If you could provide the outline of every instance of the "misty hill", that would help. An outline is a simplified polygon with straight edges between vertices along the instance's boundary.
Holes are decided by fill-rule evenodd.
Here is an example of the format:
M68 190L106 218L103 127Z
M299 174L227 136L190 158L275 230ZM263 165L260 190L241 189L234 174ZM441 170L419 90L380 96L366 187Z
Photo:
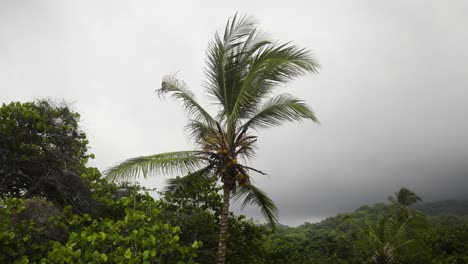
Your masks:
M393 209L390 204L378 203L371 206L367 205L361 206L353 212L330 217L318 223L305 223L297 227L289 227L282 225L278 227L278 232L271 235L265 243L265 248L270 249L268 258L275 261L268 263L295 263L299 264L306 263L370 263L362 261L368 259L372 252L366 252L372 245L368 240L360 238L358 228L350 221L346 221L345 217L349 215L360 222L367 222L373 226L379 216L391 216ZM411 263L415 264L430 263L465 263L468 258L467 254L468 236L468 201L449 200L420 204L412 208L424 213L429 217L432 224L429 231L421 233L428 248L432 248L432 252L422 254L418 254L396 263Z
M354 226L348 222L344 221L345 216L351 216L357 220L363 222L374 223L379 215L384 215L388 216L392 214L392 208L389 204L377 203L372 206L366 205L360 207L353 212L344 214L339 214L333 217L330 217L318 223L305 223L297 227L290 227L283 225L279 226L279 232L282 233L286 232L291 235L294 234L317 234L325 232L334 232L337 230L345 232ZM468 200L445 200L436 202L422 203L411 207L431 217L432 223L435 225L452 226L468 222Z
M468 215L468 200L446 200L442 201L418 204L412 206L412 208L422 212L427 215L433 216L450 215L460 215L458 216Z

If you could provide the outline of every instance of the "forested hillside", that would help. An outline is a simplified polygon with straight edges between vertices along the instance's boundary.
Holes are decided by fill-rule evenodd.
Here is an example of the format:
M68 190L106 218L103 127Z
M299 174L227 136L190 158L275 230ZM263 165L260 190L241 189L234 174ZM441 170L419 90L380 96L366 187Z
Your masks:
M352 218L359 222L375 225L379 217L392 215L393 209L390 204L377 203L371 206L365 205L360 207L350 214L339 214L317 223L305 223L297 227L281 226L277 233L273 234L267 239L268 243L267 249L271 263L302 263L362 263L366 258L365 248L359 246L367 247L359 237L360 233L355 225L346 219ZM410 207L427 215L431 226L428 230L424 239L428 246L426 259L420 256L399 259L396 263L429 263L432 258L433 263L466 263L468 259L468 201L448 200L435 202L417 204Z
M297 227L290 227L286 225L281 225L280 229L295 229L302 230L305 226L310 230L324 230L331 231L342 226L343 224L343 218L347 216L351 216L356 219L363 221L375 222L378 215L392 215L392 209L389 204L377 203L371 206L365 204L354 211L355 212L340 214L312 224L307 222ZM412 208L423 213L431 218L433 224L439 223L440 219L449 218L459 219L457 220L461 223L467 220L468 214L468 200L444 200L442 201L430 202L413 205ZM443 224L441 225L449 226L449 224Z

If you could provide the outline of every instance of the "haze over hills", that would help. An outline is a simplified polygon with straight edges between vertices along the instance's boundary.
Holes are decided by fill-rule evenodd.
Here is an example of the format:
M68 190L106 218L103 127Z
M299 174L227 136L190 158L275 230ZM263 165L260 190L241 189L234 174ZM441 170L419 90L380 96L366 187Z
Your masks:
M446 214L461 215L468 215L468 200L442 200L442 201L423 203L414 205L413 208L426 214L432 216L437 216Z
M434 223L441 224L448 218L458 223L468 220L468 200L443 200L439 201L422 203L411 206L414 210L419 211L431 217ZM312 223L307 221L296 227L299 228L305 226L315 226L319 228L325 227L331 229L335 228L343 222L343 216L350 215L357 219L374 222L378 215L390 215L392 211L390 204L381 203L377 203L371 206L367 205L364 205L349 213L340 213L334 216ZM292 228L293 226L283 224L279 224L280 228Z

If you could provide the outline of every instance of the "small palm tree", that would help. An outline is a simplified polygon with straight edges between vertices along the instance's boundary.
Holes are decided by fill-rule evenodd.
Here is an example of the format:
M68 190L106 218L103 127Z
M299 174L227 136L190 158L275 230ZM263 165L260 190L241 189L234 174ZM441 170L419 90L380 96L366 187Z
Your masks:
M243 207L249 204L257 205L273 227L277 219L277 208L271 199L261 190L253 184L252 173L265 174L259 170L246 165L245 161L254 156L256 139L254 133L261 129L279 126L285 122L306 119L318 122L312 110L301 100L289 94L272 95L275 88L286 83L296 77L309 72L316 72L318 66L308 50L298 48L288 43L280 43L269 39L266 34L259 30L251 18L235 14L227 23L223 36L216 34L213 42L208 47L206 65L206 90L211 99L217 107L217 113L213 116L199 104L185 84L174 76L165 77L158 92L160 96L169 95L181 101L190 118L186 128L191 138L197 146L196 150L173 152L129 159L107 170L105 175L111 180L126 180L137 177L141 174L145 177L150 173L178 173L186 176L169 180L168 190L189 188L196 189L205 181L215 178L223 184L223 205L221 217L218 253L218 263L224 263L225 259L230 199L243 200Z
M366 238L373 252L372 251L371 262L378 264L388 264L394 262L395 257L409 255L424 255L427 250L427 245L423 242L417 239L419 232L427 232L428 227L428 223L424 217L416 216L407 218L403 223L397 221L391 218L383 217L384 216L379 217L374 228L368 224L363 224L349 216L345 218L351 221L358 227L361 232L361 235Z
M388 197L388 200L392 203L395 208L397 212L396 214L398 220L402 221L407 220L410 214L410 210L409 207L412 205L422 201L422 198L416 195L416 193L404 187L403 187L397 192L395 192L395 197L391 196Z

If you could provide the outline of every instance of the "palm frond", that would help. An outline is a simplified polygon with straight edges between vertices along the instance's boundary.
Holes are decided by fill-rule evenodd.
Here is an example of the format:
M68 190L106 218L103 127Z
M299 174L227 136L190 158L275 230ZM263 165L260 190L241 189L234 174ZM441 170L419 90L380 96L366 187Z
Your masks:
M429 222L425 216L410 216L404 223L400 223L396 220L392 220L394 224L396 230L395 235L392 239L392 243L395 244L395 251L403 251L410 252L414 254L423 254L427 253L430 249L429 245L422 240L418 239L420 235L426 233L430 226ZM409 240L408 238L414 238Z
M163 78L162 84L160 89L156 90L159 95L163 96L166 94L170 94L174 98L181 101L185 109L191 117L197 120L201 120L206 123L210 124L215 122L209 113L196 101L194 96L192 92L188 88L185 83L178 79L174 76L167 76Z
M208 166L203 168L192 173L188 173L185 177L178 177L173 179L169 179L167 182L168 184L165 191L175 192L181 190L181 191L186 190L202 190L204 185L208 183L207 179L211 174L212 167Z
M236 95L233 112L237 113L239 118L244 118L261 103L265 96L271 93L274 88L281 84L286 83L296 77L304 74L308 72L317 72L319 66L308 50L299 48L288 43L282 44L277 44L270 42L262 42L263 46L260 46L252 55L251 61L244 71L245 75Z
M388 196L388 200L391 202L395 212L395 217L399 220L405 220L411 215L412 215L418 212L408 207L422 201L422 198L416 195L416 193L402 186L398 192L395 192L395 196Z
M423 217L411 217L402 223L401 223L394 219L385 217L379 217L374 228L368 224L364 224L360 223L353 218L349 216L344 219L350 220L358 227L361 233L365 232L368 239L372 246L376 248L374 254L381 253L388 253L392 257L394 253L399 254L403 252L414 254L425 254L429 249L428 245L422 241L418 240L419 234L427 232L428 224L427 220Z
M422 201L422 198L417 195L416 194L416 193L408 189L409 188L402 187L399 191L395 193L395 197L398 204L405 206L409 206L417 203Z
M256 28L253 28L244 42L241 47L238 47L230 58L230 64L235 65L235 69L237 69L235 76L231 76L229 83L233 83L230 89L231 101L233 102L229 105L231 106L229 113L237 118L239 115L239 110L238 103L242 98L246 97L245 91L249 88L248 83L246 86L246 81L251 73L252 63L256 53L258 53L273 43L267 36L267 34Z
M241 157L248 159L252 158L255 156L255 152L257 148L255 144L257 140L256 136L243 135L242 131L240 135L239 133L236 139L235 144L237 147L235 154Z
M302 101L288 94L281 94L267 101L259 112L252 117L242 126L242 129L246 129L251 128L255 129L275 127L281 125L287 121L296 121L304 119L309 119L318 123L318 120L315 116L314 112Z
M414 243L418 243L418 241L414 239L410 239L410 240L405 241L400 244L393 249L396 251L397 251L401 248L403 247L407 247L409 245Z
M273 44L273 42L268 36L268 34L255 27L249 32L248 36L242 45L242 47L237 54L238 58L236 60L241 61L245 64L252 64L252 56L263 48L269 45Z
M195 171L197 170L206 163L205 159L199 155L200 151L179 151L139 157L129 159L106 170L104 174L106 178L112 181L120 180L125 181L136 178L142 174L145 179L151 173L169 174L178 173L185 174L190 171Z
M217 99L218 104L222 106L220 117L227 117L231 115L233 103L233 89L239 86L243 72L243 65L239 56L246 47L245 42L251 43L254 39L250 36L255 29L255 23L251 17L245 16L240 16L236 15L229 19L224 32L223 38L217 33L214 40L208 47L205 73L208 80L205 84L210 95ZM252 45L258 44L258 41Z
M226 25L224 33L223 41L226 46L234 46L238 45L242 43L241 39L248 37L248 36L254 28L255 22L253 18L249 16L243 15L238 16L237 12L233 17L229 19Z
M408 219L401 226L405 229L401 231L403 237L404 236L410 236L415 237L422 233L427 232L427 231L430 227L430 223L428 219L425 215L421 214L413 214L408 217Z
M196 120L191 119L185 127L185 129L189 134L190 139L203 147L210 144L210 141L213 141L213 143L219 142L221 136L216 126L213 126L197 120Z
M273 230L276 226L278 213L278 210L275 204L267 195L267 194L258 188L252 185L244 186L240 184L237 188L236 192L233 196L234 201L243 200L241 207L243 209L248 205L254 205L259 206L263 215L268 221Z

